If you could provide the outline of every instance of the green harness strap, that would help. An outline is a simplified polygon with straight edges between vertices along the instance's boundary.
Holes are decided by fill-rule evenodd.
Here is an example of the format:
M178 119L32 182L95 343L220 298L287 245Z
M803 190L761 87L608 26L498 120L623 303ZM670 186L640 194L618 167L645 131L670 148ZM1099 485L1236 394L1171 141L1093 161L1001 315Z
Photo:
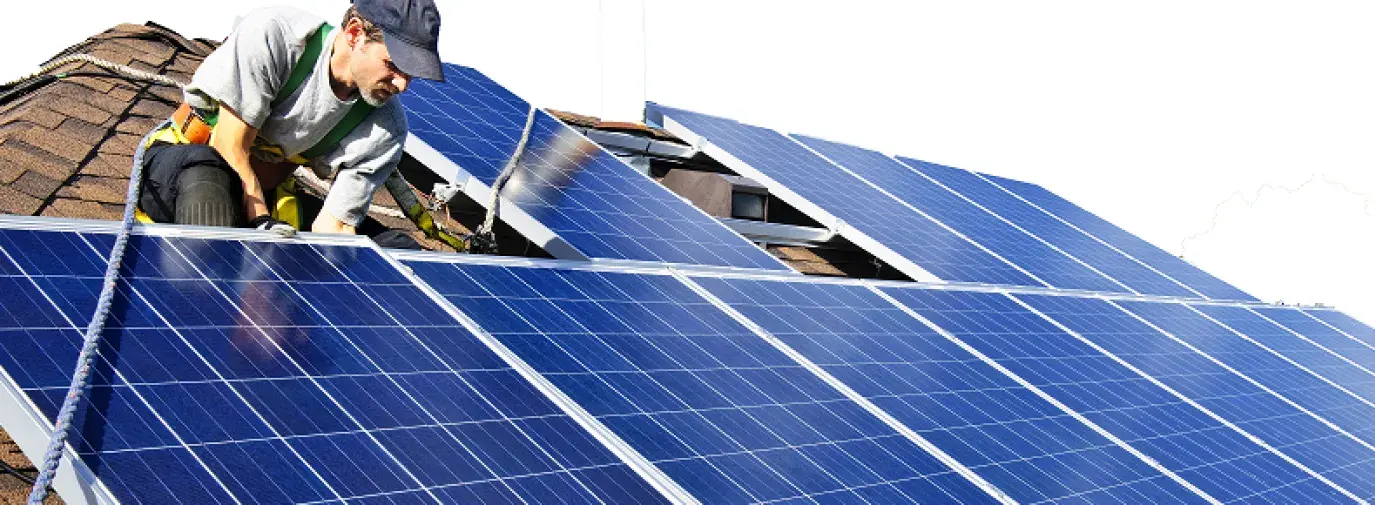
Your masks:
M405 211L408 218L430 238L442 241L460 251L466 250L466 244L439 226L415 195L413 191L396 170L387 179L385 186ZM306 44L305 50L285 83L272 102L273 108L294 94L314 70L320 55L324 52L325 42L334 27L328 23L322 23ZM375 108L359 98L341 120L315 145L296 156L308 160L327 153L337 146L340 141L367 118Z
M289 77L272 101L273 108L296 92L313 71L320 56L324 51L325 42L335 27L323 22L307 42L304 52L295 65ZM312 159L329 152L346 136L367 118L374 108L359 98L341 120L316 144L298 155L305 159Z

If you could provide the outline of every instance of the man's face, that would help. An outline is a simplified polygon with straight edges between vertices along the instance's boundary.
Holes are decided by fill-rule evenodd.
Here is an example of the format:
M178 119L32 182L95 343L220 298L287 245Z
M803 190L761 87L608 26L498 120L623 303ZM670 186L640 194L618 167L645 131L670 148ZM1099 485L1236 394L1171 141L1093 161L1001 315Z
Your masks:
M364 41L353 48L354 53L351 58L349 67L362 99L374 107L380 106L393 96L405 91L412 77L398 70L391 61L389 53L383 42Z

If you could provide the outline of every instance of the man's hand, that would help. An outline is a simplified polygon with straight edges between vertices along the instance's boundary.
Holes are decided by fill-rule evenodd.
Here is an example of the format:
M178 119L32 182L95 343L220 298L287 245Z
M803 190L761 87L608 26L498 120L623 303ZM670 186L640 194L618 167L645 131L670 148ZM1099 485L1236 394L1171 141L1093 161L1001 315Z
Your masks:
M261 231L271 231L283 237L293 237L297 232L295 228L286 222L275 219L268 215L264 214L250 221L250 226Z
M234 170L241 182L243 190L243 203L245 214L249 219L269 214L262 187L252 166L249 156L249 149L257 135L258 129L244 122L238 114L228 106L221 105L216 126L210 144L226 161Z

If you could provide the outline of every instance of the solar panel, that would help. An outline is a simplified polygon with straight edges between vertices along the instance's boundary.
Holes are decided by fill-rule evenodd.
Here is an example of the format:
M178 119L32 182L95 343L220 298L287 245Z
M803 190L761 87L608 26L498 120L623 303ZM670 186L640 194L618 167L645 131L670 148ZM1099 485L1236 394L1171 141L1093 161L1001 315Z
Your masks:
M1037 286L1042 284L1018 269L927 216L891 198L779 132L734 121L650 103L646 112L653 118L659 116L665 127L681 137L705 139L700 147L709 155L741 174L768 186L771 193L857 244L909 276L921 280L944 280Z
M1099 299L1058 296L1016 294L1017 298L1088 340L1296 461L1360 497L1369 500L1375 496L1375 450L1360 439L1343 433L1309 411L1279 396L1164 334L1109 302ZM1242 479L1249 479L1250 473L1236 475Z
M1336 384L1369 401L1375 401L1375 375L1360 366L1358 362L1352 362L1350 358L1315 344L1313 340L1301 337L1245 308L1237 307L1197 305L1196 309L1223 324L1244 335L1258 346L1292 362L1296 365ZM1288 313L1322 326L1295 309L1260 309L1265 316L1289 320ZM1332 336L1350 341L1341 335L1329 335L1326 341L1336 341Z
M1348 315L1335 310L1309 309L1304 312L1342 331L1347 335L1361 342L1368 347L1375 347L1375 329Z
M79 413L71 442L91 479L84 488L58 488L69 500L88 493L125 503L384 503L438 502L527 503L663 503L663 495L502 361L372 248L321 243L214 240L133 235L118 295L102 345L93 388ZM0 230L0 298L0 363L4 424L31 456L42 450L53 414L64 395L82 335L76 328L92 314L111 237L105 234Z
M662 273L634 273L408 261L409 265L454 304L703 503L991 503L993 498L674 278Z
M1065 253L1082 261L1137 293L1163 296L1198 297L1197 293L1083 232L1033 206L969 171L899 156L900 161L953 191L975 202L990 212L1010 221L1029 233L1046 241Z
M1244 339L1210 319L1184 305L1171 303L1133 302L1118 302L1125 308L1269 389L1323 418L1342 430L1350 433L1368 444L1375 444L1375 407L1360 397L1348 392Z
M1033 236L1013 226L902 165L895 160L875 151L801 135L793 134L793 138L867 181L886 190L894 197L918 209L1046 283L1055 287L1103 291L1128 292L1125 288Z
M778 270L788 270L785 265L695 207L543 111L538 111L522 161L502 190L499 217L556 257L571 259L608 258ZM529 104L476 70L445 63L446 82L417 81L400 97L406 110L411 135L406 144L406 151L462 188L472 198L486 206L492 186L521 139Z
M1361 335L1363 329L1368 333L1375 333L1355 320L1335 311L1304 311L1299 309L1255 307L1251 310L1301 335L1316 344L1368 370L1375 369L1375 350L1355 336ZM1324 323L1323 319L1317 315L1321 312L1335 314L1340 317L1326 316L1340 324Z
M1056 502L1061 503L1198 503L1204 499L1076 419L863 286L740 279L693 278L718 297L988 481L1020 503Z
M1230 502L1261 498L1265 501L1301 501L1306 497L1348 501L1336 490L1158 385L1001 294L888 289L892 295L927 318L1140 451L1220 501Z
M1233 286L1115 225L1038 185L985 174L977 175L999 186L1056 217L1111 245L1115 248L1211 299L1228 300L1259 301L1257 299Z

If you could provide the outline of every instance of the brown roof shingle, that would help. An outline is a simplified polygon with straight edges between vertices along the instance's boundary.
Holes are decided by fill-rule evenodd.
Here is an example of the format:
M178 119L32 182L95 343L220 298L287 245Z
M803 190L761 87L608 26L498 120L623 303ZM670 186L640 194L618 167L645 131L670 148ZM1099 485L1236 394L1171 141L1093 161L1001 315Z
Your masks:
M133 150L139 137L172 110L181 92L173 87L117 79L90 64L70 63L59 70L73 75L35 89L0 107L0 213L77 217L117 218L121 213L110 213L106 207L123 203ZM158 73L176 68L173 78L185 79L213 48L209 42L188 40L168 29L153 24L143 25L121 24L65 50L57 56L86 54Z

